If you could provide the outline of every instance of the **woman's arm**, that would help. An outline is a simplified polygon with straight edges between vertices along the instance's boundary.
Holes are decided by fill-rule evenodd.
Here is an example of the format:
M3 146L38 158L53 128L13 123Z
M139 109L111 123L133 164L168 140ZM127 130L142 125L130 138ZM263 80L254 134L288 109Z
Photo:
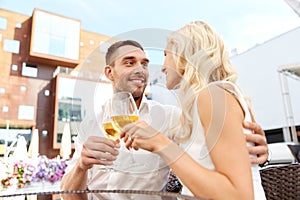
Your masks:
M141 148L159 154L174 171L181 180L191 191L196 196L211 199L253 199L254 194L251 173L251 168L244 135L242 129L242 123L244 116L241 108L235 98L227 93L217 93L217 96L212 98L208 91L200 93L198 105L199 107L199 116L204 127L208 141L208 146L211 158L216 168L216 172L203 167L194 160L171 140L142 121L125 126L121 134L128 148L132 147L135 149ZM212 102L217 99L217 106Z
M198 98L198 113L205 131L209 152L216 171L209 170L203 167L193 160L190 156L185 153L176 161L169 165L181 180L190 190L194 195L211 199L253 199L254 195L250 164L244 136L242 129L242 124L244 117L243 111L235 98L230 94L219 88L210 87L210 90L203 90Z
M201 92L198 98L198 113L206 135L207 145L211 158L215 166L217 172L225 177L224 182L216 180L217 185L219 185L219 191L223 185L224 192L230 190L232 194L240 196L240 199L249 199L253 198L253 188L250 164L242 124L244 120L244 113L237 99L231 94L216 86L212 86ZM237 196L232 196L232 198L237 198Z

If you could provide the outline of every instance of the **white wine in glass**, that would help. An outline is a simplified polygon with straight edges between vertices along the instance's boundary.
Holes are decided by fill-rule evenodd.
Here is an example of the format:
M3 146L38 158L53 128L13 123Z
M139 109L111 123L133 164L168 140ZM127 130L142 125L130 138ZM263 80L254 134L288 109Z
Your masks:
M111 106L112 110L111 118L113 121L115 126L116 125L120 130L126 126L126 125L139 120L139 112L133 97L131 93L127 92L117 92L119 93L114 93L111 99ZM133 170L134 172L137 169L144 167L144 164L139 162L139 160L135 160L135 158L134 154L137 153L130 150L129 151L129 157L130 161L125 164L125 166L123 162L123 170L127 171L127 173L129 169L129 172Z
M106 134L106 137L111 139L116 140L120 138L120 128L119 130L118 126L115 125L113 121L109 122L104 122L102 125L104 130Z
M112 118L112 109L111 100L108 100L104 106L103 112L102 125L103 128L106 134L106 137L111 139L116 140L120 138L120 130L118 126L119 125L116 125Z
M138 121L139 117L135 115L125 116L127 115L120 115L118 116L112 116L112 120L117 123L119 127L123 128L126 125L133 122Z
M133 122L137 121L139 118L139 113L135 102L131 93L127 92L114 93L111 100L112 112L111 118L115 123L121 129L126 125Z
M103 108L102 119L102 127L105 132L105 133L106 138L113 139L111 140L118 141L116 140L120 139L120 130L119 128L112 119L111 117L112 113L111 100L109 100L104 104ZM115 167L119 165L118 164L117 161L114 161L112 165L106 166L101 166L101 169L104 171L115 171Z

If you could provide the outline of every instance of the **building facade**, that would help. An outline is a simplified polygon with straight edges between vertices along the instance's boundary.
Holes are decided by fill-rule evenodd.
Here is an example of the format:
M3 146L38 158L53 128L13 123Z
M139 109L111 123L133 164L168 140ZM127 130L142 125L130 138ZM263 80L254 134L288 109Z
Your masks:
M300 96L300 79L298 75L291 71L294 76L289 76L285 79L286 84L283 84L281 75L282 67L285 66L295 65L295 71L300 65L299 47L300 45L300 26L287 32L277 36L242 53L232 56L231 60L239 75L238 82L246 94L251 100L251 102L257 122L261 125L269 138L276 142L281 141L289 141L292 139L289 128L296 128L298 132L298 136L300 136L299 127L300 129L300 106L299 102ZM283 90L286 86L287 88Z
M56 121L64 122L81 121L80 110L77 105L72 113L65 110L71 105L67 102L75 102L74 105L80 104L80 99L75 99L66 98L60 105L57 101L58 78L62 77L71 79L78 76L81 64L85 62L85 60L102 42L107 41L110 37L82 30L80 21L51 13L38 9L34 9L32 16L27 16L6 10L0 9L0 131L0 140L2 144L6 140L12 141L16 136L16 134L29 133L28 136L36 128L39 132L39 148L40 154L51 157L56 156L59 152L59 146L55 145L54 138L58 138L57 133L63 125L58 125ZM92 75L94 70L92 66L84 72L81 71L85 80L96 80ZM75 116L66 116L70 113Z

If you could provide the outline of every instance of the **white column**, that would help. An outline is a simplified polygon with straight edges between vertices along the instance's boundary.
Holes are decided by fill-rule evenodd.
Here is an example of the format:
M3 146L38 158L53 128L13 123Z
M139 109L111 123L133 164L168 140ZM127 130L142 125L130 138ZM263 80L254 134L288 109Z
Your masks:
M290 141L297 143L298 143L298 140L296 131L294 118L292 110L291 100L290 99L290 95L289 91L286 71L279 71L279 76L281 88L282 95L284 108L286 121L286 127L283 128L284 135L284 139L286 142L290 142ZM291 141L291 136L292 136L292 140Z

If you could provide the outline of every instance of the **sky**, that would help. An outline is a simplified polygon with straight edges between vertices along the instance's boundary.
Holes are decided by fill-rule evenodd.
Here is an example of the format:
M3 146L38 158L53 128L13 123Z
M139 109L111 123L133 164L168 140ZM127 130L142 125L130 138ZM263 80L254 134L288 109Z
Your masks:
M197 0L153 0L149 1L133 0L67 0L0 0L0 8L31 16L34 8L37 8L57 14L76 19L81 21L83 30L89 31L110 36L114 36L137 29L148 28L164 29L174 31L180 28L190 21L203 20L211 24L214 28L222 37L229 51L236 49L240 53L258 44L261 44L266 41L295 28L300 25L300 18L288 5L284 0L211 0L207 1Z

